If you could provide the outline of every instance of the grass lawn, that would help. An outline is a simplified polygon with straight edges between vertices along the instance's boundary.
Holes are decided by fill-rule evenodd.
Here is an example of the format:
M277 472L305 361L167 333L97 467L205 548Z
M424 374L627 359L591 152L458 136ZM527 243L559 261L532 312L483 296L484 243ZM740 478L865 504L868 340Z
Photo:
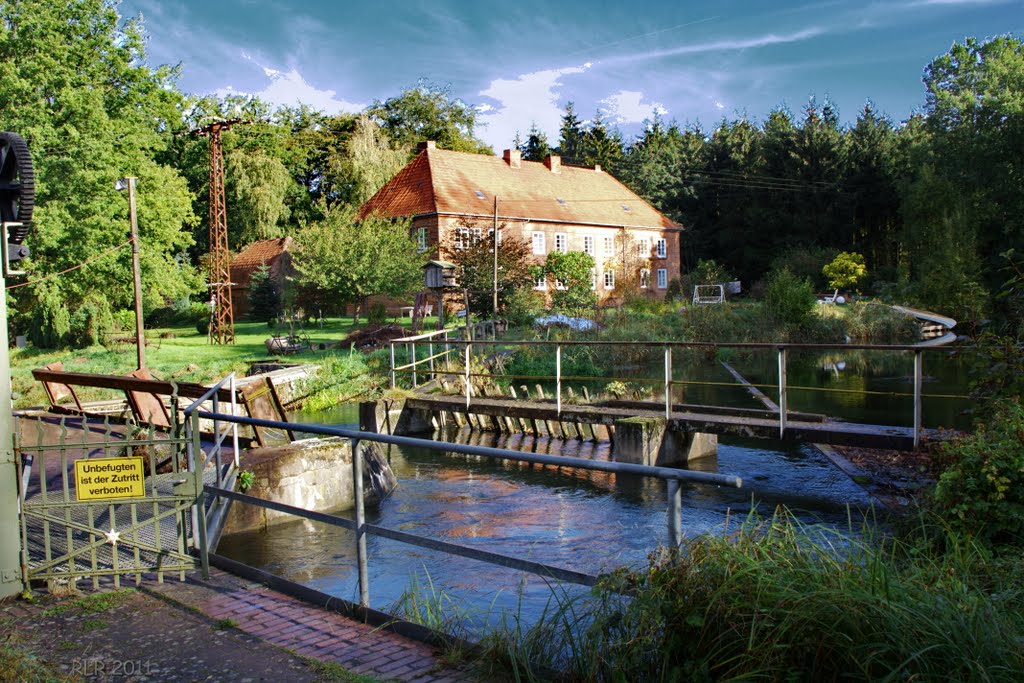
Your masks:
M308 350L285 356L273 356L266 351L265 341L274 334L288 335L288 325L279 325L273 330L266 323L248 322L235 322L235 345L213 345L193 325L147 329L146 366L159 379L206 383L217 381L232 371L244 374L253 361L277 357L292 363L316 363L338 353L341 349ZM32 378L31 370L61 360L66 371L103 374L126 374L136 369L136 348L133 344L115 343L107 347L99 345L84 349L47 350L30 348L11 350L12 382L16 407L42 406L48 403L40 384ZM314 345L339 343L354 329L351 318L329 318L321 324L308 324L302 331ZM77 392L84 401L121 397L119 392L83 388ZM411 318L399 318L391 321L407 327L411 325ZM432 328L437 318L426 318L427 330ZM363 318L360 327L366 324Z

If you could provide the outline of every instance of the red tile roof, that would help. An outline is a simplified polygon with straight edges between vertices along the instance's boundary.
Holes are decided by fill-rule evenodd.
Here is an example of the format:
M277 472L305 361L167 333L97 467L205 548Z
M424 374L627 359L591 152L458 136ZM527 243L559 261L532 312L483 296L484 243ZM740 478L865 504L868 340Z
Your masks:
M562 166L556 174L545 163L524 161L515 169L504 159L492 156L428 148L423 150L361 207L360 214L364 216L377 212L387 216L406 217L433 213L493 216L494 196L498 197L498 217L554 221L566 223L636 227L681 228L608 173L590 168Z
M277 239L257 241L244 248L240 253L232 258L230 268L232 282L237 286L247 286L254 271L264 264L271 266L276 258L290 249L292 242L292 237L282 237Z

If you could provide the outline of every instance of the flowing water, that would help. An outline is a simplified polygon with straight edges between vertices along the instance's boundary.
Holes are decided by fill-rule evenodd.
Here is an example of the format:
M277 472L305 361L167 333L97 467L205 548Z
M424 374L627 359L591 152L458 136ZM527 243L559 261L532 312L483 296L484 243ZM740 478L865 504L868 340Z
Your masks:
M366 517L370 523L477 548L594 574L623 565L638 565L668 537L665 482L623 475L512 463L425 449L390 447L389 457L400 486ZM862 489L811 446L768 441L722 438L717 458L697 462L694 467L743 477L744 487L738 490L699 485L683 485L683 524L684 534L719 533L742 522L753 509L768 515L779 505L787 505L802 521L844 528L857 524L872 503ZM476 623L505 609L532 621L544 608L553 593L543 578L368 536L371 605L388 611L414 583L424 592L445 595ZM353 533L304 520L223 539L217 552L351 601L358 598ZM904 398L889 396L892 385L906 391L906 367L898 363L894 366L870 366L867 379L860 374L855 382L878 392L870 395L839 394L841 399L791 400L792 409L820 412L842 409L846 418L901 425ZM604 460L609 458L608 443L551 440L527 435L461 434L435 436L483 445ZM729 377L713 365L678 369L677 374L709 383L687 387L686 401L760 408L744 390L713 385ZM855 358L846 363L834 357L790 364L792 385L852 386L847 367L867 368L870 362ZM950 398L925 402L926 425L953 424L962 405ZM733 358L732 364L753 382L773 382L771 359ZM963 377L936 362L929 371L931 393L954 393ZM294 414L295 422L355 425L355 406L344 406L329 414ZM583 589L563 585L555 594L576 595ZM938 422L927 420L930 406Z

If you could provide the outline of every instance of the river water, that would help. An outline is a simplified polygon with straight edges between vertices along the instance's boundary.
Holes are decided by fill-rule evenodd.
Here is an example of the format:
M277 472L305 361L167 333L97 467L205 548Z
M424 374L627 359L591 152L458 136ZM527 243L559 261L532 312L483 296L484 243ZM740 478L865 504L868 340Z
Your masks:
M505 462L424 449L390 447L388 454L399 483L397 490L366 516L369 523L592 574L624 565L638 565L667 538L666 491L664 482L629 476ZM862 489L812 447L772 441L722 438L717 457L698 462L693 467L743 477L742 490L700 485L683 485L683 526L685 534L720 533L742 522L753 509L765 516L783 504L805 523L855 529L872 502ZM368 540L371 605L390 612L410 585L418 585L420 592L446 596L448 607L478 625L489 618L493 624L502 610L532 622L551 600L552 588L542 578L370 536ZM358 600L353 533L305 520L223 539L217 552L347 600ZM874 393L823 397L821 392L794 393L792 410L837 411L848 419L889 424L908 424L908 399L891 395L908 389L910 361L872 365L869 358L808 358L790 365L791 385L860 387ZM434 437L526 451L608 460L609 444L558 440L523 435L470 434L463 432ZM686 387L686 401L759 408L745 390L715 386L715 382L732 379L715 363L676 371L699 383ZM946 396L964 392L962 370L934 362L927 369L926 392ZM958 424L964 400L943 398L925 400L926 426ZM773 383L773 359L748 357L730 360L751 382ZM355 406L343 406L328 414L294 414L295 422L355 425ZM557 595L577 595L584 589L563 585L555 589Z

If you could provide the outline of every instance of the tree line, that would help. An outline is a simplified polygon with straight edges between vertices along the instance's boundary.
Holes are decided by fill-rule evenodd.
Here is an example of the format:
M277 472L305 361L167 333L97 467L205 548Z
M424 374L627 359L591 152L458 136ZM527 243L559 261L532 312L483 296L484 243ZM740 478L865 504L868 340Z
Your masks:
M448 150L494 153L478 136L477 110L442 86L423 81L358 113L327 114L304 106L274 108L254 97L198 97L179 89L180 66L153 66L146 60L146 30L140 19L122 19L113 0L0 0L0 128L21 133L29 142L38 180L27 285L8 290L13 325L39 342L90 343L110 320L129 315L132 293L127 237L127 200L113 188L118 177L137 176L145 310L153 311L205 296L203 271L207 252L208 139L191 133L214 118L241 120L223 135L229 243L236 250L257 239L309 235L354 228L354 210L413 156L416 143L429 139ZM534 127L514 143L533 161L555 152L568 164L601 165L686 228L684 264L710 258L750 285L781 264L814 276L839 251L863 252L875 292L975 320L998 310L1001 276L1013 249L1024 248L1022 175L1024 58L1021 40L1004 37L959 44L926 67L923 109L899 124L866 105L853 125L843 126L831 102L810 100L798 116L780 107L760 123L744 117L721 121L714 129L650 120L640 136L628 142L599 116L584 122L569 103L555 145ZM324 265L307 259L306 293L337 304L366 295L366 287L327 276L342 252L324 249ZM392 244L388 234L374 243ZM385 281L407 282L391 274Z

